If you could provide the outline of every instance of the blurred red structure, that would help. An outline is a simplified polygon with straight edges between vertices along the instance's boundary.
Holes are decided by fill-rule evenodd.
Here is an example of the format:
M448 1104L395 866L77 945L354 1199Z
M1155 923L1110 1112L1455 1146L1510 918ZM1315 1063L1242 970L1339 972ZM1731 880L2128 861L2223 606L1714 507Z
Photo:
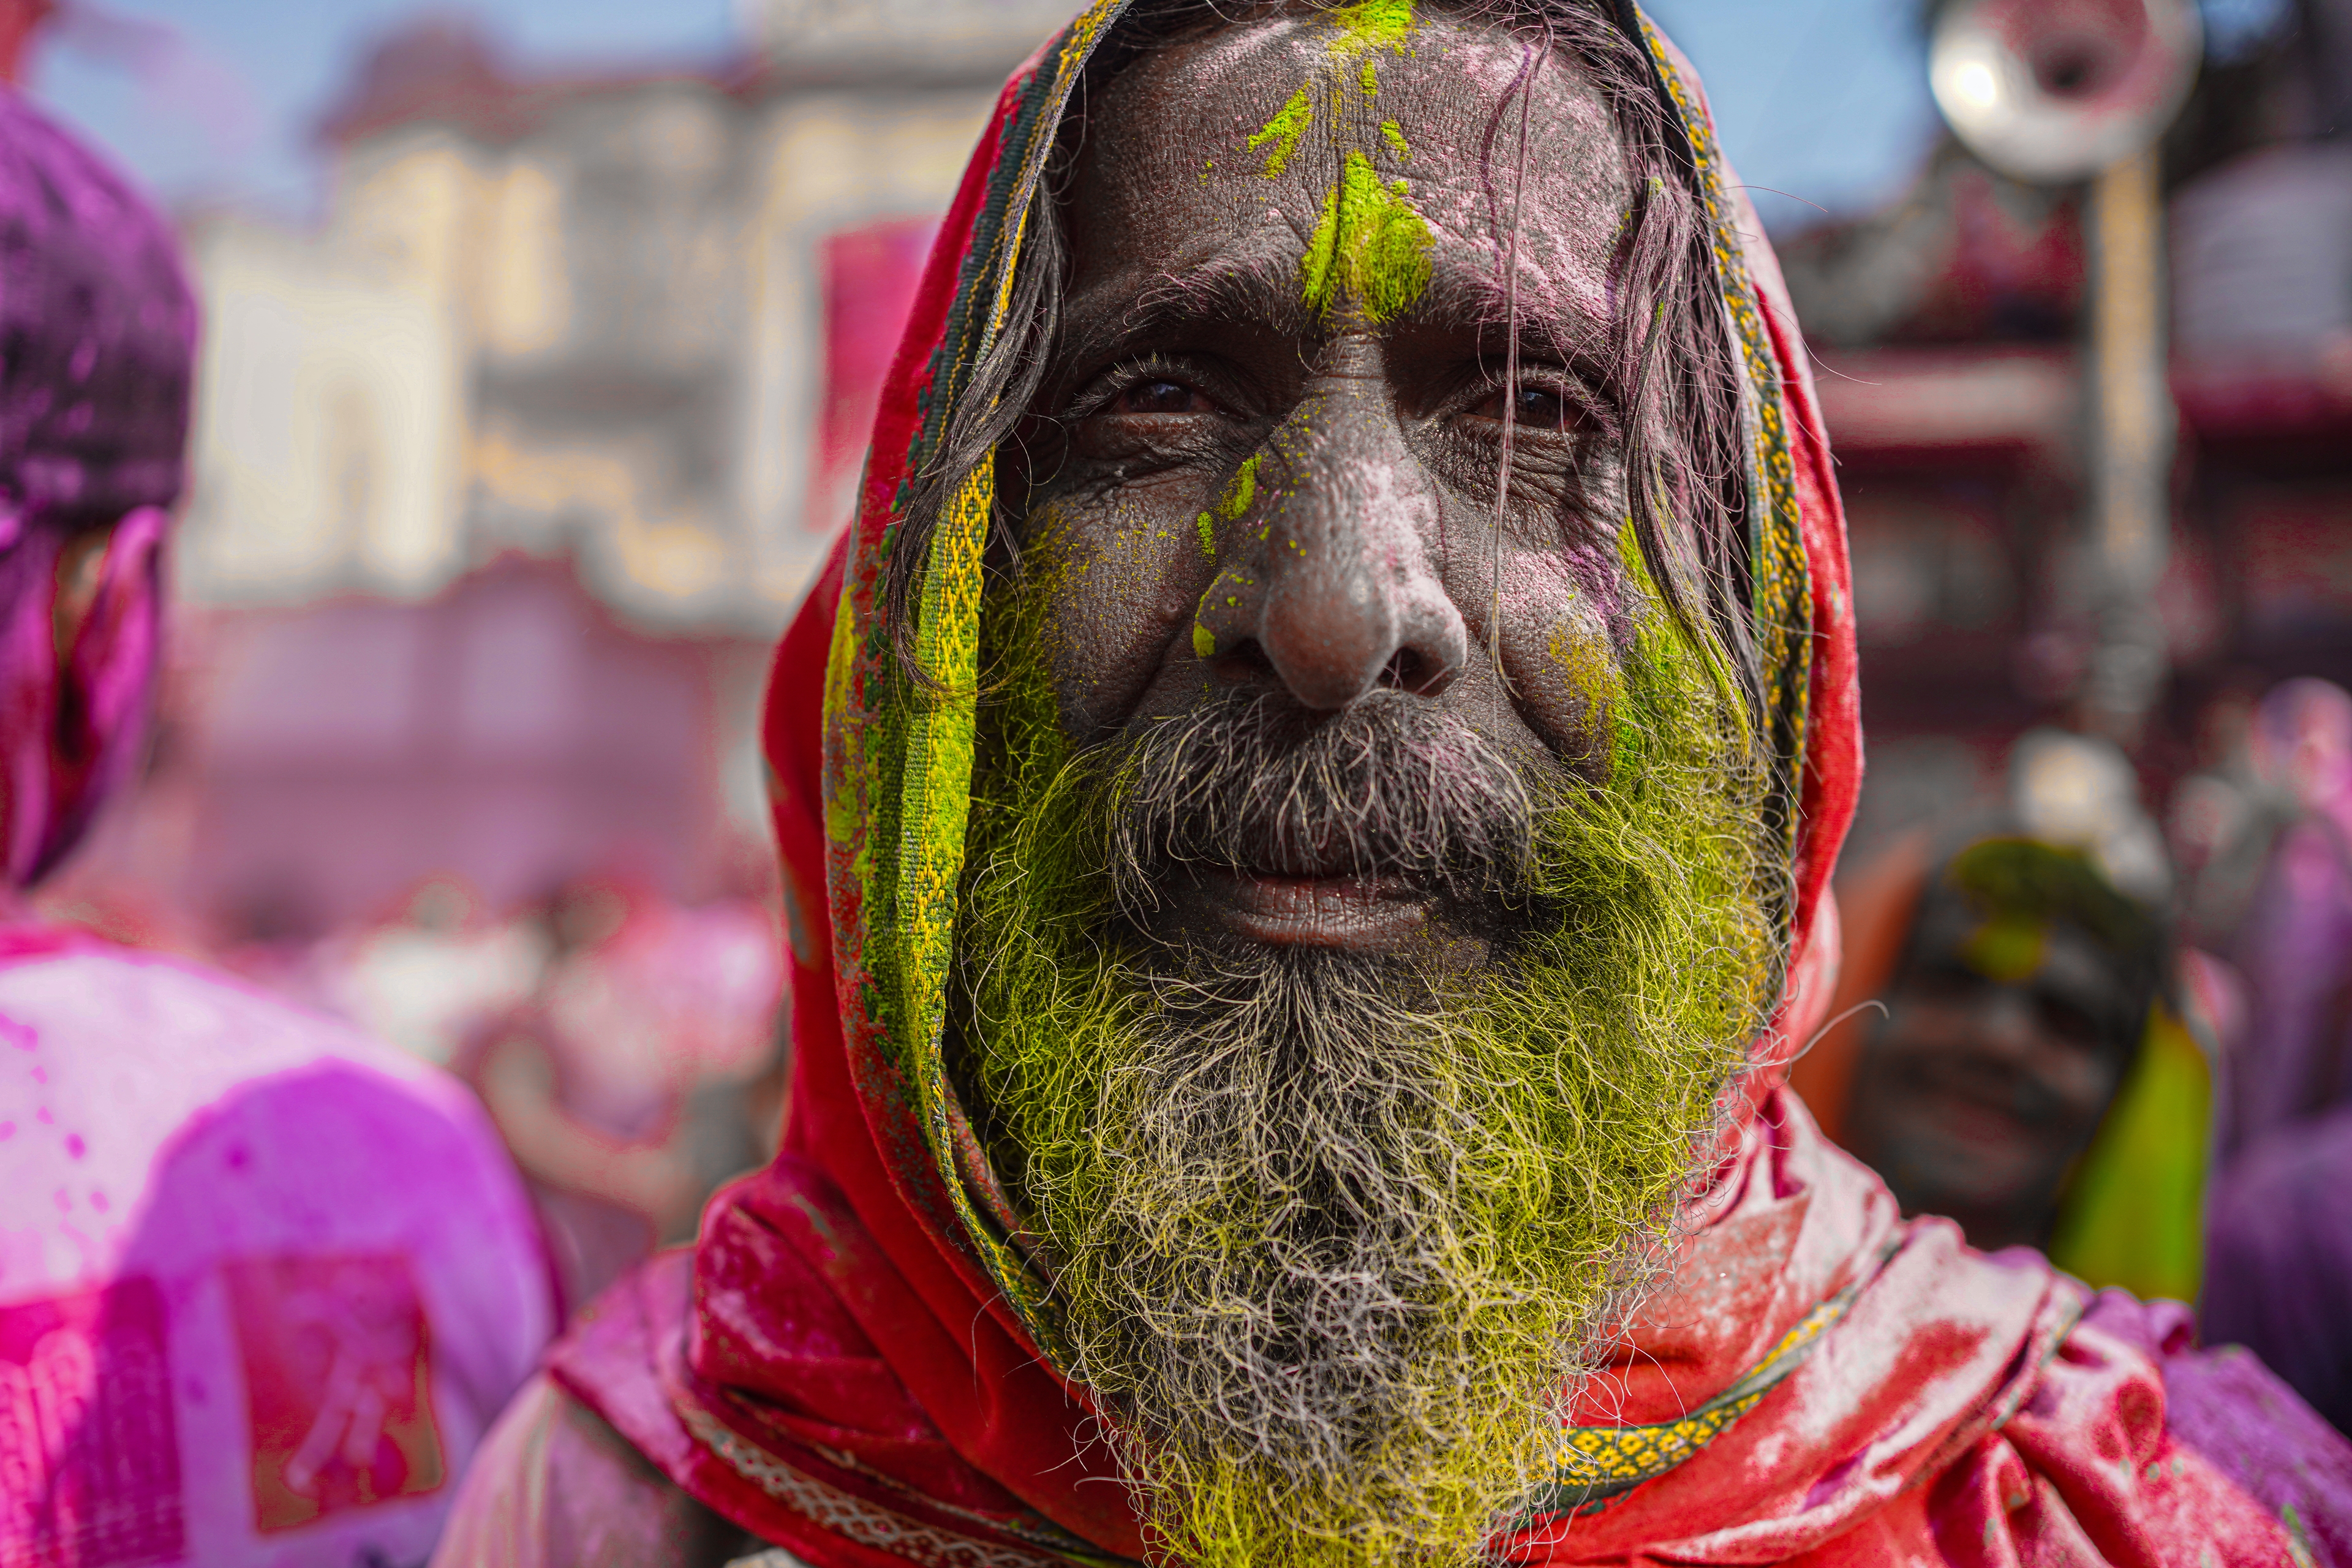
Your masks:
M26 53L35 33L57 11L57 0L0 0L0 81L13 85L21 81Z
M854 513L854 494L877 406L881 388L938 226L935 218L889 220L829 236L824 242L822 269L824 306L824 391L806 516L847 521Z

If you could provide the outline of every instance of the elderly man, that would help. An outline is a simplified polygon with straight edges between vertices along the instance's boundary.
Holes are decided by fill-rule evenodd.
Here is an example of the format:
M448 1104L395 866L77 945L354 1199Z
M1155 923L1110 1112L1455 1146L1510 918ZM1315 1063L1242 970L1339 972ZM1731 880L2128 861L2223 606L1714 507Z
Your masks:
M75 847L107 794L136 765L158 647L169 513L182 486L196 312L166 226L119 177L12 94L0 90L0 1563L322 1567L420 1562L433 1548L457 1482L495 1415L530 1371L551 1324L548 1277L528 1198L478 1109L456 1082L331 1023L184 963L114 948L34 919L22 895Z
M949 217L878 423L861 520L782 644L771 699L770 752L794 910L796 1076L781 1159L715 1201L694 1254L660 1259L608 1295L494 1434L442 1549L443 1564L797 1561L824 1568L1130 1560L1270 1568L1474 1563L2275 1563L2329 1550L2352 1460L2310 1414L2200 1445L2168 1409L2178 1318L2090 1293L2030 1254L1985 1259L1825 1146L1778 1079L1822 1012L1835 921L1822 891L1858 774L1852 638L1835 490L1772 268L1716 153L1696 82L1629 5L1100 2L1013 80Z

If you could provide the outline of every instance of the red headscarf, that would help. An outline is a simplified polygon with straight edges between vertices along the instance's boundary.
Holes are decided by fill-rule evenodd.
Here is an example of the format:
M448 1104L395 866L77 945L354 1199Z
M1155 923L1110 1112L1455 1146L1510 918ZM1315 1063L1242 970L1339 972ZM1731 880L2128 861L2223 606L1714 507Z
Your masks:
M1147 1544L1086 1392L1058 1371L1050 1310L992 1215L995 1180L939 1065L940 1015L971 762L970 706L943 696L908 703L876 584L908 486L1002 318L1031 196L1074 81L1125 0L1100 0L1011 79L948 215L883 399L857 527L837 547L777 652L765 731L793 922L794 1075L782 1155L714 1201L698 1247L660 1259L611 1295L555 1359L555 1374L695 1497L819 1568L999 1568L1144 1556ZM1794 822L1790 982L1774 1025L1755 1045L1719 1171L1688 1211L1675 1272L1587 1393L1555 1479L1495 1552L1527 1563L2017 1561L2092 1542L2113 1562L2189 1561L2208 1542L2227 1561L2278 1561L2284 1538L2243 1496L2164 1435L2162 1383L2150 1354L2082 1321L2087 1293L2032 1256L1981 1259L1942 1221L1906 1225L1876 1179L1826 1146L1780 1080L1827 1003L1839 939L1826 884L1860 782L1858 698L1843 519L1816 405L1774 262L1719 158L1695 76L1628 5L1619 21L1652 54L1716 224L1718 279L1748 377L1759 631ZM990 464L967 477L929 551L915 647L948 692L971 687Z

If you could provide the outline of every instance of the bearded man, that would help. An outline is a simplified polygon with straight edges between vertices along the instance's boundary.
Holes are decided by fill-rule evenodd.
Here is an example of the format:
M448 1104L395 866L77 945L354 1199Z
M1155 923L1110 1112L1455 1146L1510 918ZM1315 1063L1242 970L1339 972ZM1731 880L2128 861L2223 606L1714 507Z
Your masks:
M1141 1561L1251 1568L1528 1563L2282 1562L2333 1550L2352 1458L2255 1366L2183 1355L2185 1315L2091 1293L2031 1254L1974 1255L1945 1221L1906 1223L1876 1178L1826 1147L1779 1079L1822 1013L1836 921L1823 888L1859 775L1853 646L1838 501L1776 272L1717 153L1695 79L1630 5L1099 2L1012 80L948 219L879 419L861 518L783 641L771 692L770 752L793 912L795 1077L782 1156L714 1202L696 1251L659 1260L609 1294L494 1435L437 1560L445 1564L763 1561L840 1568Z

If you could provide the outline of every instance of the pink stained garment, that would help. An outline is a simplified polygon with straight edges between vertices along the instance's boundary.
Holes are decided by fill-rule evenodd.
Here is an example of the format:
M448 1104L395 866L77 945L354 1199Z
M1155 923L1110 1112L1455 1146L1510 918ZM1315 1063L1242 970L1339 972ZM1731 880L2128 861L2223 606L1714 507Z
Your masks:
M335 1024L192 966L55 931L0 928L0 1564L349 1566L421 1562L432 1550L459 1477L499 1407L530 1373L552 1324L546 1266L527 1199L479 1109L456 1081Z

